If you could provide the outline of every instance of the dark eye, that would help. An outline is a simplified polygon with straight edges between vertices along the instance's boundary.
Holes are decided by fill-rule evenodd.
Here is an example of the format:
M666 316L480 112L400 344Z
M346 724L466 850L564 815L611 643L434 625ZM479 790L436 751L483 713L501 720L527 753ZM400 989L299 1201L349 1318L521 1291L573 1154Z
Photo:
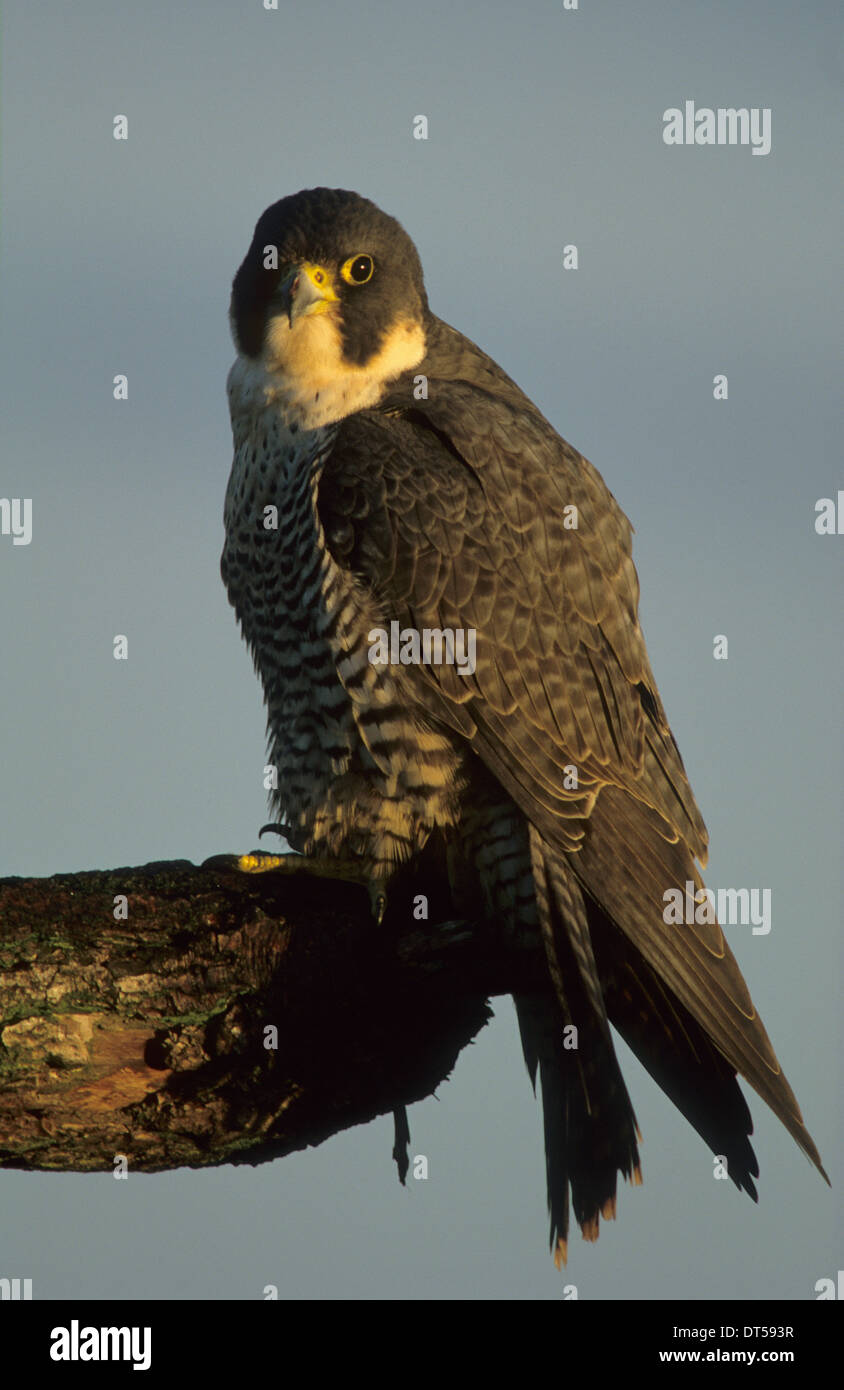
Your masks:
M374 264L371 256L364 254L359 254L348 259L343 265L341 269L342 278L349 284L362 285L370 280L374 271Z

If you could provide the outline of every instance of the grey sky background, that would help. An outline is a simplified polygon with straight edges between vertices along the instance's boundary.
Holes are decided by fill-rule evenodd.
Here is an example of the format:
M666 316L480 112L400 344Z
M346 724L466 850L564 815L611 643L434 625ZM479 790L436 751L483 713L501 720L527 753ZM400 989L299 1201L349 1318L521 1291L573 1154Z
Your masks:
M643 1188L621 1187L618 1216L592 1248L573 1235L565 1281L548 1258L541 1115L524 1070L511 1001L494 1000L496 1016L438 1094L410 1111L412 1152L428 1155L430 1180L397 1186L389 1118L264 1167L113 1178L0 1172L0 1275L33 1278L35 1297L258 1298L268 1282L285 1298L559 1298L567 1281L585 1298L805 1299L843 1264L841 1232L841 586L844 537L814 534L815 501L844 487L839 443L842 33L833 3L593 3L385 3L207 4L81 3L6 4L3 15L0 283L0 496L33 498L32 544L0 536L0 651L2 658L0 874L40 875L250 849L265 818L262 696L219 578L223 498L232 453L224 382L233 354L226 321L230 283L262 210L280 196L317 184L355 188L401 220L420 249L432 309L485 347L599 469L634 524L645 636L663 699L711 836L708 884L772 889L771 935L734 926L728 936L834 1183L830 1192L762 1102L748 1089L761 1170L759 1207L713 1176L709 1151L619 1042L622 1064L643 1136ZM701 106L770 106L773 150L665 147L661 113L689 98ZM112 377L129 374L129 402L112 400ZM114 114L129 116L129 142L112 140ZM129 661L112 660L114 634L128 634ZM580 269L562 270L564 244L578 244ZM729 376L729 401L713 401L712 378ZM729 660L712 660L713 636L729 636ZM416 114L429 117L429 140L411 138Z

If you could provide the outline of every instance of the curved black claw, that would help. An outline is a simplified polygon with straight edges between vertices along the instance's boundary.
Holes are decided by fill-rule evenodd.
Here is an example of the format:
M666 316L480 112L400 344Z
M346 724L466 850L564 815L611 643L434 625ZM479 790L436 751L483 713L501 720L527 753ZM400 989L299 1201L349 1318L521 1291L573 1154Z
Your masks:
M304 845L302 836L294 827L283 823L267 823L259 830L259 839L267 833L272 833L285 839L290 846L298 853L304 853Z

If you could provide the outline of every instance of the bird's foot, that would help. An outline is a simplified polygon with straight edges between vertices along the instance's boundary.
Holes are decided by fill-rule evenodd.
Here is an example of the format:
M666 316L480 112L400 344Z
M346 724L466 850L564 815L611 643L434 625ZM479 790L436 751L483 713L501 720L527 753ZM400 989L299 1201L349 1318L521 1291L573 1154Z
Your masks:
M206 861L203 867L233 869L243 873L258 874L272 872L293 875L307 875L313 878L339 880L367 888L373 917L379 926L383 918L387 900L385 883L380 879L375 879L353 861L306 855L294 850L280 854L273 854L257 849L242 855L220 855ZM268 828L275 830L287 837L287 829L273 826Z

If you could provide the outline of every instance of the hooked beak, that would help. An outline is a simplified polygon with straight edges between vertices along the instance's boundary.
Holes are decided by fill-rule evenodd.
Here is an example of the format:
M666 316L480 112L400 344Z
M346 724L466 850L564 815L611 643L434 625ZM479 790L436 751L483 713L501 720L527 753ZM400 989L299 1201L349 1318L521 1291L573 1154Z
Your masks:
M323 266L303 261L300 265L293 266L281 282L278 291L283 307L287 313L290 329L301 316L327 312L338 298L333 289L330 272Z

